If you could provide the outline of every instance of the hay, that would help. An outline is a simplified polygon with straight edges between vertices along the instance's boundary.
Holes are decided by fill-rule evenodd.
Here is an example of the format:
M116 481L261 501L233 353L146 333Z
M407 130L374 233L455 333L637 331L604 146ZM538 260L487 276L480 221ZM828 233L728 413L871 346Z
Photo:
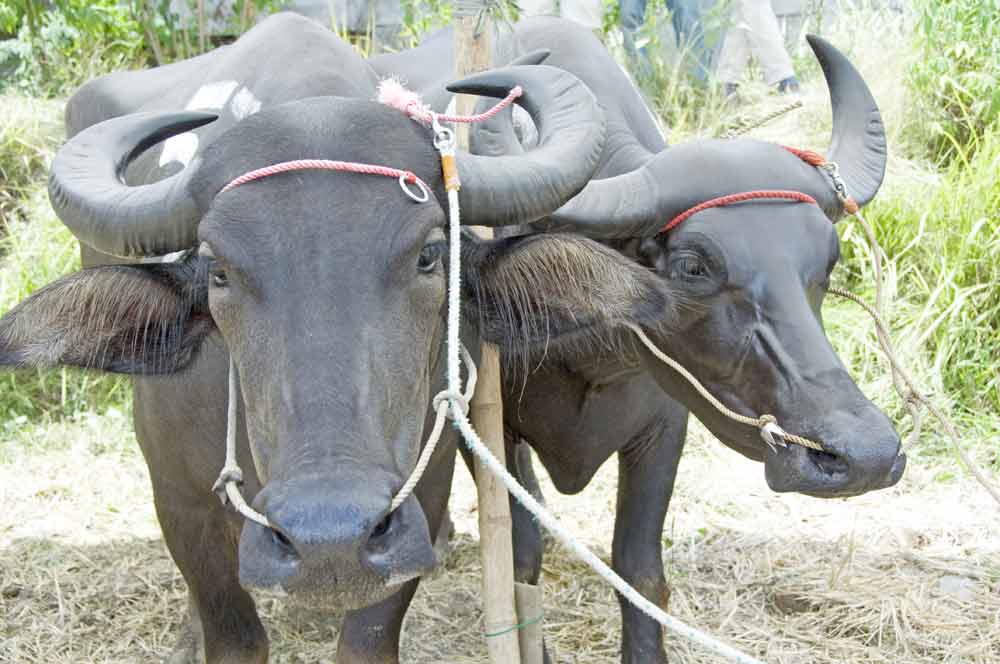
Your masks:
M664 536L664 565L671 587L670 612L774 664L798 662L835 663L990 663L1000 660L1000 529L986 498L969 484L932 482L939 468L912 467L899 487L847 501L826 501L769 492L760 466L736 456L696 429L683 462ZM0 661L20 664L157 661L170 651L185 608L185 588L158 536L145 471L123 416L112 416L34 429L0 448ZM422 584L404 626L403 662L485 663L481 632L479 563L475 534L474 488L464 469L457 472L452 513L457 533L442 570ZM621 624L616 600L609 588L559 547L548 544L543 568L547 641L561 664L617 662ZM273 662L334 662L337 621L331 614L295 608L277 599L263 599L259 608L272 637ZM607 557L612 529L616 465L612 460L581 496L559 496L542 473L543 486L550 504L573 531ZM713 658L682 641L669 639L671 661L709 664Z

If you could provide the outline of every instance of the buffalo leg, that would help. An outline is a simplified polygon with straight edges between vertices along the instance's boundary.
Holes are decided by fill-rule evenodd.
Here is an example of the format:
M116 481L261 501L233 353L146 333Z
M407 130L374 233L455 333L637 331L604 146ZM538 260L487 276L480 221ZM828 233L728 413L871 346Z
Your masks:
M662 420L619 451L619 484L613 546L613 568L627 581L649 600L666 609L669 597L669 591L664 576L662 560L662 530L686 434L686 414ZM661 626L619 596L622 615L622 664L654 664L666 662ZM674 406L681 413L685 412L678 406Z
M545 501L539 482L535 473L532 457L532 451L530 445L519 438L515 448L516 468L516 474L523 487L540 503L544 505Z
M381 602L365 608L349 612L345 615L338 642L337 659L338 664L396 664L399 660L399 644L403 620L419 584L419 578L404 583L398 592ZM415 492L427 518L430 536L433 542L448 519L448 507L455 462L456 434L445 432Z
M177 648L168 660L172 664L204 663L209 664L262 664L267 661L268 651L267 637L250 596L238 583L237 546L240 528L212 496L186 501L175 495L165 496L158 490L154 479L154 490L157 513L167 545L189 588L189 622L181 636Z

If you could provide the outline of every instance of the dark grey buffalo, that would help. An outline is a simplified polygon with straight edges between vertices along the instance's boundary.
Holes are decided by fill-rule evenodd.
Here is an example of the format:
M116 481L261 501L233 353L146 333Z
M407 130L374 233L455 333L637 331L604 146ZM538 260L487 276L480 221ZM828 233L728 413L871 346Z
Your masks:
M389 515L390 500L409 475L428 427L428 399L443 386L445 210L439 163L429 131L400 113L374 102L377 74L334 34L298 17L276 15L227 48L159 70L116 74L88 84L71 99L66 113L70 139L54 161L49 191L56 212L87 246L87 268L43 288L0 319L0 364L10 366L73 365L135 375L135 430L150 470L157 512L168 548L190 587L190 619L172 661L259 662L267 660L268 641L247 588L277 588L302 599L349 609L340 635L338 662L397 662L400 625L419 578L435 564L432 544L445 514L454 460L454 436L444 439L415 495ZM479 286L478 311L514 314L488 323L491 330L542 315L567 335L576 329L605 330L626 321L655 326L673 315L669 292L648 272L592 241L572 236L542 236L465 245L464 279ZM591 93L570 74L550 67L518 67L490 72L460 86L468 92L503 95L516 84L524 86L523 106L540 128L539 147L517 157L459 156L465 222L490 225L526 223L551 214L587 184L602 150L605 123ZM238 457L246 475L244 490L272 528L239 519L210 493L224 455L229 352L239 372ZM220 194L224 184L252 169L303 157L374 163L410 170L431 185L432 200L415 204L392 177L303 170L263 179ZM132 258L182 252L144 265L98 265L102 254Z
M505 374L505 428L508 441L526 441L537 453L560 492L578 493L612 454L619 454L619 486L612 554L615 569L651 599L665 605L668 597L661 556L662 528L685 438L688 413L693 412L723 443L764 464L766 480L773 489L829 497L849 496L895 484L906 466L897 435L887 418L861 394L824 335L820 309L840 249L833 224L842 211L827 177L778 146L751 140L701 140L667 148L650 112L617 63L590 32L559 18L535 18L519 23L502 53L549 52L544 63L573 73L593 91L606 115L608 137L592 183L539 228L572 228L601 239L652 272L686 301L677 325L656 340L728 406L745 415L773 414L784 428L822 442L827 453L792 445L769 450L755 429L726 420L672 370L642 350L635 356L592 346L563 353L555 343L540 356L524 357L510 346L505 356L516 361ZM835 122L828 157L837 162L854 198L863 205L875 196L884 175L886 148L883 125L870 91L849 61L824 40L810 40L830 85ZM451 36L446 30L411 52L374 57L371 64L382 73L400 76L440 106L448 103L440 70L429 65L451 60ZM689 207L718 196L757 189L794 189L813 195L822 207L786 202L753 202L702 211L665 236L652 237L666 222ZM622 662L665 662L660 626L623 601ZM537 582L543 550L536 522L514 504L516 574L521 582ZM509 118L474 132L474 149L483 154L518 154L529 131L513 133ZM508 328L490 337L503 345ZM512 443L508 448L509 463L515 459Z

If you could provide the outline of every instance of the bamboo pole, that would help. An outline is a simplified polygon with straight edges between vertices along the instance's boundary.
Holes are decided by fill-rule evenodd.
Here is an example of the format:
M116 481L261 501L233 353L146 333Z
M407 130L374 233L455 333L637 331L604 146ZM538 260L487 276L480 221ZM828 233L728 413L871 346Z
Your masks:
M511 519L506 487L494 476L480 467L475 477L478 494L478 519L483 576L483 601L486 639L490 661L494 664L520 664L518 630L510 629L518 623L515 609ZM504 449L499 357L496 347L483 343L479 368L479 379L474 397L470 405L471 422L495 457L502 462L505 458ZM456 73L459 78L489 68L492 55L492 26L489 20L483 21L481 33L476 34L477 16L463 16L456 10L455 31L455 51ZM472 113L476 98L461 94L456 101L457 112L462 114ZM467 150L469 142L468 126L461 123L458 127L458 146ZM477 229L481 237L492 238L492 229Z
M205 5L204 0L198 0L196 6L198 30L199 54L203 54L207 51L206 42L206 26Z

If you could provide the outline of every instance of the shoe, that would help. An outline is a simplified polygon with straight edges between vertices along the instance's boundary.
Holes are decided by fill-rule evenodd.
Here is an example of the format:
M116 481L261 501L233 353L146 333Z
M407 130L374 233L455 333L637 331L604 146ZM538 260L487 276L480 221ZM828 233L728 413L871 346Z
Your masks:
M779 93L784 94L798 94L800 91L800 83L796 76L792 76L779 81L777 88Z

